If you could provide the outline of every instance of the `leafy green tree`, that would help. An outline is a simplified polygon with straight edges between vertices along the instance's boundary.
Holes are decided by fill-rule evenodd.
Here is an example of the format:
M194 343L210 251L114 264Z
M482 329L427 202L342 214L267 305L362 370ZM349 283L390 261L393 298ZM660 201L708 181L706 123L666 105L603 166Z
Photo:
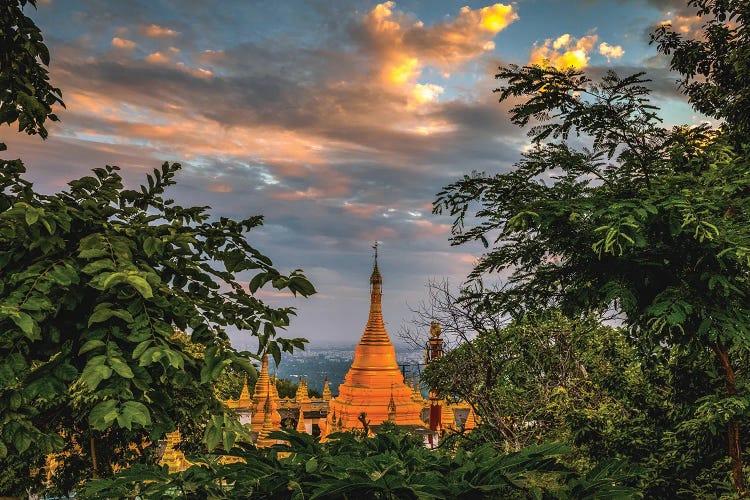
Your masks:
M573 468L583 472L615 457L624 458L638 468L638 486L647 498L670 498L679 492L696 498L732 492L732 486L723 470L726 460L721 437L716 435L715 422L706 419L698 410L705 401L708 388L714 396L721 394L721 381L712 373L711 358L674 350L643 353L629 343L623 330L603 326L594 321L571 321L554 312L542 316L526 317L501 329L481 331L476 338L453 349L426 367L422 379L442 397L462 399L471 403L481 420L480 429L456 436L463 447L480 446L488 441L498 443L506 449L518 450L527 445L553 441L561 442L571 447L572 453L564 459Z
M63 105L61 90L50 85L47 68L50 63L50 56L40 30L31 19L24 14L23 7L29 4L36 7L36 0L8 0L0 6L0 78L0 124L11 124L18 121L19 131L24 131L30 135L38 134L43 138L47 138L47 131L44 125L46 119L57 121L57 117L52 111L52 106L56 104ZM0 142L0 150L6 149L6 145Z
M586 416L592 420L612 421L612 425L629 418L630 401L614 397L610 388L634 387L641 376L637 359L620 331L604 326L593 320L572 322L556 312L543 318L525 318L500 329L480 332L475 339L460 345L426 367L421 379L442 397L464 400L471 404L484 425L493 428L510 451L518 451L525 446L544 440L556 440L572 443L572 433L569 423L572 413Z
M704 22L701 28L701 36L697 37L674 31L669 24L662 25L651 35L652 42L656 42L659 52L669 56L671 69L682 75L681 86L695 108L705 115L723 120L729 129L739 134L736 138L739 144L747 144L747 135L750 131L750 56L750 5L745 0L689 0L688 4L696 8Z
M90 483L77 494L79 498L119 498L136 495L147 500L180 495L185 498L267 498L271 499L340 498L396 499L445 498L467 499L476 498L637 498L638 494L633 488L623 485L631 473L622 461L613 461L599 467L585 475L577 474L557 459L568 451L563 445L551 444L529 447L517 453L502 454L488 444L469 452L461 450L455 455L444 450L427 450L418 438L385 425L375 437L362 439L350 433L335 434L323 445L317 438L292 431L272 433L270 437L285 441L289 444L234 454L243 458L243 462L224 464L209 459L180 473L170 474L166 468L137 466L120 473L114 478Z
M214 388L217 396L222 400L237 399L241 392L243 384L247 383L248 387L254 387L258 374L256 367L252 365L252 371L248 372L243 369L238 369L230 365L226 367L219 377L214 383ZM175 334L175 340L183 345L185 350L197 358L201 359L205 358L205 346L201 344L193 344L190 340L190 336L178 330Z
M73 474L73 484L82 477L108 473L111 467L154 456L142 448L188 422L203 422L204 442L209 450L220 444L227 450L246 432L216 396L214 387L228 368L253 373L251 352L238 352L230 345L226 330L229 326L258 337L259 352L270 352L278 362L281 352L303 347L305 340L277 338L277 329L287 326L294 309L269 307L253 294L265 284L307 297L316 290L298 269L285 276L274 268L270 259L251 246L244 234L263 223L260 216L237 221L226 218L209 219L206 207L180 207L162 195L171 184L180 165L164 163L139 190L124 189L117 167L96 168L93 175L69 182L69 189L53 195L41 195L21 176L25 169L19 160L0 163L0 326L0 458L16 467L19 460L30 457L20 478L33 478L41 456L67 450L63 466L74 464L74 455L87 465L85 473ZM188 334L192 346L200 346L201 356L174 336L175 328ZM249 278L249 286L240 281L239 272Z
M640 74L621 79L612 72L596 83L578 71L560 71L549 67L503 67L497 76L507 84L499 90L501 100L518 99L510 119L521 127L536 121L529 133L534 146L510 172L493 175L471 174L443 189L435 203L435 212L455 216L451 243L459 245L476 239L491 247L469 276L478 279L487 273L503 271L509 274L505 288L468 297L480 306L519 317L528 312L557 307L570 317L617 312L635 344L646 352L656 349L676 349L714 357L713 373L722 373L726 387L722 398L706 401L702 413L713 420L715 430L726 429L736 491L743 493L740 423L750 407L746 387L738 384L734 367L746 355L750 337L750 310L747 306L750 272L750 166L747 149L738 147L722 133L704 127L663 129ZM575 147L571 134L585 144Z

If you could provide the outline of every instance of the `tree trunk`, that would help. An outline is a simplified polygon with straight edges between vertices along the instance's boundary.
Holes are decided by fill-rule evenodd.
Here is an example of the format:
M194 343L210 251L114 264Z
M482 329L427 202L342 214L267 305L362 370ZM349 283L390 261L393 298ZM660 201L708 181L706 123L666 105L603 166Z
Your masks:
M740 425L739 418L735 417L728 423L728 443L729 453L732 464L732 473L734 485L740 498L745 496L745 488L743 472L742 451L740 442ZM737 391L735 379L735 374L730 362L726 347L718 343L713 347L723 371L728 395L732 396L736 395Z
M90 449L92 465L92 478L97 480L98 476L98 466L96 456L95 440L93 436L90 439Z

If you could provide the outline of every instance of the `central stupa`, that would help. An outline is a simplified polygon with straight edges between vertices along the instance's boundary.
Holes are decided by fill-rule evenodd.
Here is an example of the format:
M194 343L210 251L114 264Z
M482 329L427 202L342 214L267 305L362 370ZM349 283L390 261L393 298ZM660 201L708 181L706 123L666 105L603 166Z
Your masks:
M420 416L422 405L414 401L412 389L404 383L404 379L397 363L395 349L384 326L381 301L382 295L382 278L378 268L376 244L374 266L370 281L371 298L369 316L364 332L355 350L354 359L336 398L331 401L327 421L329 432L336 430L362 429L362 424L359 419L362 412L366 413L366 419L375 426L389 420L398 425L409 425L424 426Z

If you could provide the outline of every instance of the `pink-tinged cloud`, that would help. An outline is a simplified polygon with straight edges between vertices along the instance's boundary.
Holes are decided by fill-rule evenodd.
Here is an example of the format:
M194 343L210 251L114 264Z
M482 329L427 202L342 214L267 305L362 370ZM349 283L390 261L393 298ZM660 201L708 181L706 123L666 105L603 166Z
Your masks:
M381 226L373 226L364 231L359 233L358 238L362 241L392 241L397 239L398 235L397 231L391 227Z
M348 201L343 203L342 207L346 213L355 217L365 219L369 219L382 211L384 207L381 205L372 204L354 203Z
M578 38L573 37L569 34L564 34L555 39L546 39L543 44L539 45L535 44L531 52L529 60L529 64L540 65L547 65L561 69L573 68L574 69L582 69L587 67L590 59L589 55L593 49L598 39L598 35L589 35Z
M334 195L345 195L349 191L348 180L330 170L325 154L326 148L322 147L319 139L292 131L269 127L251 125L228 128L221 122L191 115L178 106L166 106L162 112L148 106L125 101L110 93L104 94L90 90L66 92L67 111L74 120L66 120L68 135L90 137L96 134L112 138L112 142L137 145L149 144L168 154L185 158L203 157L234 158L245 161L251 158L257 163L267 165L271 174L278 177L311 178L321 179L327 187L323 192ZM75 121L92 122L97 122L98 133L93 127L74 128ZM270 185L279 182L269 177L266 182Z
M130 40L119 37L114 37L111 42L112 46L119 49L127 50L131 50L136 47L136 43Z
M678 13L668 12L667 15L669 17L658 25L670 25L674 31L689 38L700 39L704 38L705 35L702 29L703 21L699 16L687 13Z
M140 25L139 31L145 36L152 38L158 38L173 37L179 35L179 32L172 29L154 24L149 24L147 25Z
M429 220L421 219L416 220L410 220L409 223L416 227L416 232L415 234L417 238L424 238L428 239L437 238L446 238L450 235L451 225L447 224L435 223Z
M231 185L223 183L214 183L212 184L208 184L207 188L209 192L222 193L229 193L233 191L233 187Z
M274 193L272 196L273 199L288 201L293 201L307 199L318 199L324 197L324 192L316 188L310 187L303 191L286 191Z
M176 67L198 78L204 78L204 79L213 77L213 72L207 69L198 67L191 67L186 65L181 61L176 63Z

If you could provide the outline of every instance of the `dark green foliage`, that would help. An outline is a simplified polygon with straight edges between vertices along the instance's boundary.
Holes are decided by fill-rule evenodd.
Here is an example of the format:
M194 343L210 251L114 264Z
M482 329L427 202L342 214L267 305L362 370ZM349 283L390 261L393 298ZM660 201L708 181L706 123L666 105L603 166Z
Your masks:
M214 460L171 475L164 469L141 467L119 473L115 479L92 482L77 494L79 498L119 498L138 494L146 500L181 494L188 498L263 498L274 499L333 498L397 499L438 498L464 499L483 498L637 498L636 491L621 484L631 473L621 461L608 462L583 475L576 474L559 461L558 457L569 451L559 443L534 446L512 454L500 454L489 444L470 451L460 450L455 455L442 451L431 451L424 448L420 439L390 428L369 439L359 439L347 433L333 435L324 445L316 438L292 431L273 433L272 438L287 440L288 445L277 445L270 449L248 451L239 454L246 462L221 465ZM280 459L279 451L289 455Z
M604 326L591 319L573 322L556 312L540 317L529 317L497 330L480 331L474 340L460 345L426 367L421 379L442 397L466 401L474 407L484 426L491 428L495 433L494 439L502 442L508 450L517 451L527 445L550 439L574 444L583 426L596 427L609 431L636 416L637 406L632 399L644 397L642 387L645 383L640 362L621 331ZM592 430L588 443L595 443L600 436ZM585 451L581 454L587 457L597 452L600 446L595 450Z
M670 68L682 75L681 86L694 108L706 115L725 121L728 128L738 132L738 144L745 144L750 128L750 52L750 3L744 0L689 0L688 4L696 8L704 22L700 34L684 34L673 31L671 25L664 25L655 30L651 38L661 53L670 56Z
M52 105L59 104L64 106L60 89L50 86L46 67L50 65L50 56L39 29L30 18L24 14L23 7L29 4L36 7L36 0L7 0L0 7L0 93L0 124L11 124L18 121L19 131L24 131L30 135L38 134L43 138L47 138L47 131L44 125L46 119L57 121L57 116L52 113ZM5 149L5 145L0 142L0 150Z
M249 244L244 234L262 223L261 216L235 222L226 218L210 221L204 207L183 208L162 197L165 188L172 184L179 166L167 164L147 177L148 184L137 191L124 188L116 167L95 168L94 175L69 182L69 190L53 195L38 195L21 176L25 169L19 161L0 163L0 326L0 459L14 463L31 449L33 457L65 449L82 458L82 464L69 487L95 470L90 454L92 442L98 456L96 464L100 473L149 453L131 454L129 444L153 442L176 427L198 426L209 449L221 444L227 449L246 432L224 408L213 390L227 369L253 374L252 353L237 352L229 343L225 328L232 327L259 337L259 350L275 354L303 347L305 340L276 338L277 329L287 326L293 309L268 307L252 294L265 284L306 296L315 290L298 269L285 277L272 267L271 260ZM250 276L250 294L236 275L248 272ZM189 344L175 335L176 328L189 335Z
M677 349L666 349L643 353L629 343L623 331L603 326L594 321L570 321L554 312L540 317L527 317L498 331L481 331L473 342L458 346L439 360L429 364L423 373L423 380L443 397L464 399L473 405L482 422L478 430L461 436L461 447L481 446L488 441L510 450L544 441L554 440L568 444L573 450L564 461L576 470L585 471L614 457L624 458L639 469L637 484L647 498L670 498L681 492L688 497L703 497L719 492L729 493L731 489L726 462L725 437L718 433L717 416L708 402L719 400L724 388L710 356ZM747 380L742 376L738 381L744 388ZM746 437L742 445L750 444Z
M750 310L748 302L750 271L750 151L722 133L705 127L662 129L639 74L622 79L611 73L596 84L579 72L536 67L507 67L497 75L508 84L500 90L501 99L522 98L512 110L512 119L516 124L539 123L529 130L534 146L510 172L496 175L470 174L439 193L434 212L454 215L452 242L458 244L478 240L490 247L470 276L478 281L487 273L502 271L510 275L503 289L473 292L462 298L478 307L521 318L530 312L557 307L570 317L618 313L635 348L645 355L667 360L692 356L691 366L706 368L709 380L723 375L725 389L719 394L714 383L706 385L702 396L711 400L692 399L691 404L699 404L701 419L719 436L728 431L731 442L740 444L739 426L750 405L746 388L732 367L744 368L750 342ZM737 445L730 446L737 490L742 490L741 460ZM589 147L574 147L567 139L577 137ZM714 356L714 363L708 366L700 360Z

